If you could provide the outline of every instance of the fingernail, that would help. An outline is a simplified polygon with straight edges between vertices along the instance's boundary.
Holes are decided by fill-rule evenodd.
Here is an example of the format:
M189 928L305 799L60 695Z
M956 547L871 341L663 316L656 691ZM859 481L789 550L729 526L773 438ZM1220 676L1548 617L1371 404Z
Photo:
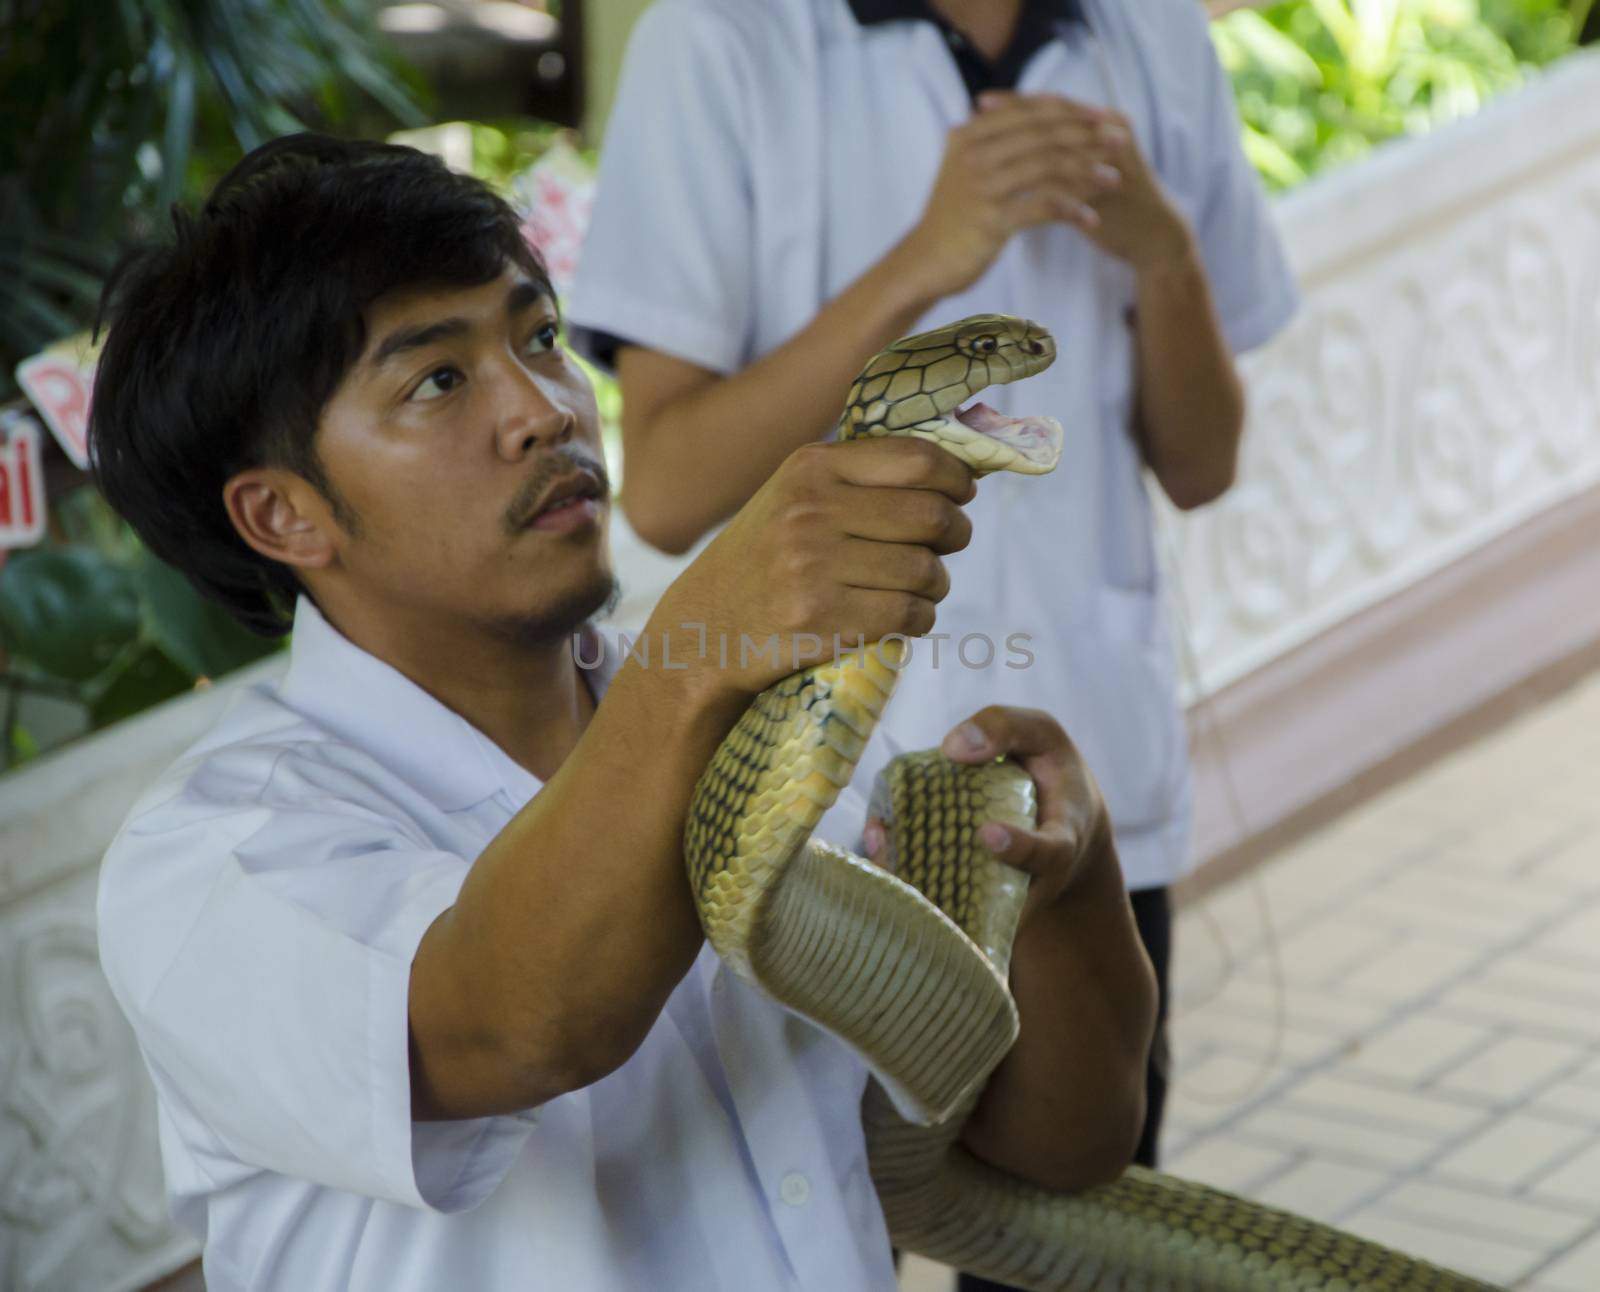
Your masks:
M1093 168L1093 176L1102 187L1114 188L1120 185L1122 177L1120 170L1113 166L1103 163L1097 163Z
M864 844L869 858L875 858L882 849L885 841L884 831L881 826L874 824L869 824L864 831Z
M1074 203L1069 211L1069 218L1086 230L1098 227L1100 220L1098 213L1090 206L1080 203Z
M951 733L950 742L956 752L971 753L980 753L988 748L988 740L982 730L973 723L963 723Z
M1120 148L1129 142L1130 135L1124 126L1111 122L1101 123L1099 130L1099 135L1102 142L1110 146Z
M1003 826L995 822L989 822L980 828L978 835L979 842L986 848L992 852L999 852L1004 850L1010 842L1010 832Z

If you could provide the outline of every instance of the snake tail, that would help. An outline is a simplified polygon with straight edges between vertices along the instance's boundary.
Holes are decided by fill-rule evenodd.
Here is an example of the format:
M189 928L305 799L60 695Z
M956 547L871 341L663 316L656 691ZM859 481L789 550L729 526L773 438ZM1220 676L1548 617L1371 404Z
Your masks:
M1069 1195L1034 1188L981 1162L956 1143L960 1118L932 1131L903 1120L882 1092L869 1088L862 1111L874 1149L869 1163L891 1232L904 1248L1002 1283L1039 1292L1495 1292L1492 1286L1380 1246L1343 1231L1193 1182L1132 1166L1114 1183Z

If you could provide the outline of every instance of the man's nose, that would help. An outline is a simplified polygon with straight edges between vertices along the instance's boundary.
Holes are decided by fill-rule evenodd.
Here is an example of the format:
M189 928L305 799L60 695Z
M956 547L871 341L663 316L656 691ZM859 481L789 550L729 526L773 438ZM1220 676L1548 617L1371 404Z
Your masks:
M519 461L536 449L555 447L572 438L576 429L576 417L570 408L554 398L541 381L519 367L505 376L497 429L497 443L500 453L509 461Z

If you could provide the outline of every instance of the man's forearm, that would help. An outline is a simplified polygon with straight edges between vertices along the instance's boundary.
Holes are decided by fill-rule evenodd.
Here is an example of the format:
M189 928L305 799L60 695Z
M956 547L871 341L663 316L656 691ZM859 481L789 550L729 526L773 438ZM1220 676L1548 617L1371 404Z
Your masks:
M1022 1022L1019 1040L991 1077L979 1106L965 1128L962 1142L981 1159L1045 1187L1072 1191L1114 1178L1129 1161L1143 1121L1145 1069L1155 1024L1156 992L1153 971L1140 943L1113 847L1106 845L1093 870L1053 907L1035 913L1018 933L1010 979Z
M824 437L837 419L851 383L874 353L907 331L935 297L921 289L911 253L898 245L829 303L793 338L731 377L702 377L640 416L629 416L627 392L640 384L632 380L655 355L625 349L617 361L625 393L623 425L627 466L624 499L630 520L644 537L667 550L682 551L744 504L793 450Z
M1186 509L1209 503L1226 491L1233 481L1244 420L1245 399L1232 356L1218 320L1206 272L1192 237L1186 238L1180 255L1139 270L1136 295L1137 415L1141 445L1147 462L1176 506Z
M527 1107L598 1079L632 1054L698 952L703 937L683 869L681 844L686 811L695 780L737 715L738 704L697 703L680 673L639 668L630 662L621 670L571 758L477 859L454 905L427 931L412 968L413 1104L420 1117L463 1118ZM640 758L638 732L651 731L651 757Z

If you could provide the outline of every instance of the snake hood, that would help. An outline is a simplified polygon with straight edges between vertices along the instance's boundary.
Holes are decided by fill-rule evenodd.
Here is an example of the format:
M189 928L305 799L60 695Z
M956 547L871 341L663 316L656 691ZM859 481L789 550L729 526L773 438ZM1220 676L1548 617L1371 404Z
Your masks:
M949 448L957 444L978 475L1001 469L1026 474L1043 474L1053 470L1060 457L1064 432L1055 418L1037 416L1007 418L983 403L962 407L983 388L1031 376L1054 362L1056 345L1049 331L1033 321L986 313L897 341L874 357L852 386L839 430L839 439L895 435L930 439Z

